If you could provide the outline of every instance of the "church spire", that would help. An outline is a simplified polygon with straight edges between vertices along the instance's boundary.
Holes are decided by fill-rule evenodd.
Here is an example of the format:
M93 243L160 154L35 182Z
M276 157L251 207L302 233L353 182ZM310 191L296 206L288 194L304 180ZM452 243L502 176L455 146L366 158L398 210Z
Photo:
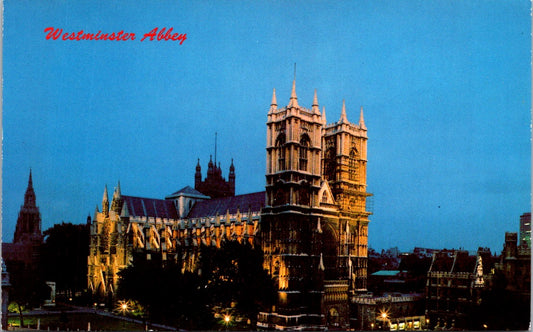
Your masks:
M343 98L343 103L341 112L341 116L339 122L342 123L346 123L348 122L346 114L345 101Z
M32 173L31 168L29 174L28 184L24 198L24 206L27 207L35 207L36 205L36 200L35 193L33 188Z
M298 107L297 95L296 94L296 88L295 86L296 82L294 78L293 82L291 95L290 100L289 107Z
M323 106L322 117L323 125L325 126L327 123L326 115L326 111L325 106Z
M361 129L365 130L367 129L364 122L363 109L363 108L361 105L360 114L359 125Z

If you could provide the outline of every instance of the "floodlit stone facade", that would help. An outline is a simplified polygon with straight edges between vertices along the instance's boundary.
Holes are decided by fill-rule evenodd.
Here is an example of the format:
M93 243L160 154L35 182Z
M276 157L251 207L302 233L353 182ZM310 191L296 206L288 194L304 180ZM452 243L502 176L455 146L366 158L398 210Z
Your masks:
M370 212L366 211L366 198L370 195L366 191L367 129L364 122L362 108L358 125L348 122L344 101L339 121L327 125L325 109L320 113L316 90L311 108L305 108L299 105L294 80L289 104L284 107L278 107L275 89L267 117L266 204L261 216L261 243L265 257L264 266L278 283L278 305L270 312L260 313L259 327L269 329L321 329L328 325L345 328L350 326L349 298L366 291L367 251L367 230Z
M223 241L249 242L253 246L260 245L264 253L264 267L278 284L278 302L272 309L258 316L258 328L273 329L323 329L327 326L350 327L350 305L354 298L366 291L369 212L367 208L366 175L367 155L367 132L361 107L358 124L349 122L344 101L339 121L327 124L325 110L320 111L316 91L311 109L300 106L296 94L296 85L294 81L288 107L278 107L274 90L271 105L267 115L266 174L266 192L235 196L235 168L232 160L227 181L222 177L220 165L209 161L207 178L202 179L200 163L196 166L195 188L186 187L164 199L154 199L121 195L120 184L115 190L110 205L106 187L102 203L102 213L97 208L91 226L88 285L93 293L112 298L118 284L118 272L130 263L135 252L143 252L148 260L157 253L164 260L172 259L183 265L182 270L195 271L202 245L219 247Z

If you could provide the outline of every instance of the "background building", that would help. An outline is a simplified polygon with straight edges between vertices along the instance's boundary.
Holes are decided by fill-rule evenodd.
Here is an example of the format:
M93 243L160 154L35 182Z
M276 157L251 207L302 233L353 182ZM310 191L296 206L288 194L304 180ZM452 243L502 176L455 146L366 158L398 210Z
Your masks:
M528 212L523 214L520 217L520 237L519 246L524 248L525 249L531 249L531 214L532 213Z
M39 267L41 246L43 242L43 236L41 230L41 218L38 206L36 204L36 195L33 187L32 174L30 170L27 188L24 197L24 203L21 207L18 216L14 238L12 243L2 243L2 256L9 269L26 269L35 270Z

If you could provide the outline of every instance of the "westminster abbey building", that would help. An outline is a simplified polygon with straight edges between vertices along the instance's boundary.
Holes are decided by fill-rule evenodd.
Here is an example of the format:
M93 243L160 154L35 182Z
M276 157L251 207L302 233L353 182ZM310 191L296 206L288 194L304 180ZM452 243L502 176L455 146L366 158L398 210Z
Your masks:
M367 207L366 174L367 154L367 132L361 107L358 124L350 122L343 102L340 119L332 124L326 121L325 107L320 111L316 91L310 109L299 105L294 81L288 106L278 106L275 90L267 113L266 176L265 191L235 196L235 167L231 161L227 180L223 177L220 165L210 159L206 177L203 181L200 160L196 167L194 188L187 186L163 199L157 199L123 195L119 183L115 189L110 200L106 186L100 211L97 206L94 217L90 221L91 237L88 261L88 287L95 294L112 297L118 284L118 272L130 264L134 253L143 252L149 260L151 255L161 255L162 259L179 261L183 271L195 271L202 246L220 247L225 241L247 242L254 246L260 246L264 254L264 267L278 284L278 300L270 311L259 313L257 328L272 330L316 329L322 330L328 327L348 328L355 323L350 317L355 317L351 304L355 298L366 292L369 213Z

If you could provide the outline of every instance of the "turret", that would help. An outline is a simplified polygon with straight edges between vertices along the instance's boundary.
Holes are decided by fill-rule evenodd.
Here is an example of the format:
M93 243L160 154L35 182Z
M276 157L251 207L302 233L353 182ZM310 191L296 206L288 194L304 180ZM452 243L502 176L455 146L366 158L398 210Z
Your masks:
M235 192L235 168L233 162L233 157L231 160L231 164L229 170L229 174L228 179L230 187L230 191L231 190L234 196Z
M199 187L198 186L201 182L201 168L199 160L199 157L198 160L196 167L195 178L195 187Z
M214 164L212 160L212 155L210 155L210 160L208 164L208 168L207 175L209 178L209 175L214 174Z
M120 186L120 182L119 180L117 187L115 188L112 200L111 206L111 210L117 213L118 214L120 214L120 210L122 205L122 200Z

